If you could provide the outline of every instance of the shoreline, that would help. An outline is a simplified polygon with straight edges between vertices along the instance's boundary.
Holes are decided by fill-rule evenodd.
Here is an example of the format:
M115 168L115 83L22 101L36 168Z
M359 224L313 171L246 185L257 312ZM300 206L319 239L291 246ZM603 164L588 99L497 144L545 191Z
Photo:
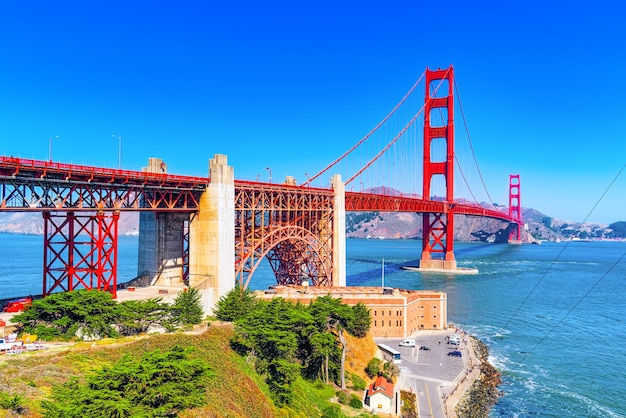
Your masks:
M469 340L472 346L467 349L469 356L469 367L466 371L466 373L457 384L449 396L444 397L444 405L447 417L470 416L487 416L493 407L496 405L500 395L497 387L502 383L500 374L494 366L489 363L488 358L488 348L486 344L477 337L469 335Z

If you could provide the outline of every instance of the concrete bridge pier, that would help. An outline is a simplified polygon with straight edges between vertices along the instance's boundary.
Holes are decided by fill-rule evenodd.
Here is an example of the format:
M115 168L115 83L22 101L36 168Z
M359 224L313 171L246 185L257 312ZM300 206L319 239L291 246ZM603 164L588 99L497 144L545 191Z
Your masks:
M137 275L146 277L150 285L173 286L183 285L183 237L184 223L189 220L189 213L141 212L140 217L138 252L138 268ZM167 169L166 164L159 158L150 158L148 166L141 171L155 173L165 173Z
M331 178L331 184L334 191L333 218L333 286L346 286L346 238L345 217L346 213L345 208L345 184L341 180L341 176L337 174Z
M235 209L234 168L227 165L227 155L216 154L209 162L209 169L210 183L201 197L199 204L199 210L192 217L189 226L189 285L200 290L205 313L210 314L219 298L234 288L235 280L235 256L234 252L235 244Z

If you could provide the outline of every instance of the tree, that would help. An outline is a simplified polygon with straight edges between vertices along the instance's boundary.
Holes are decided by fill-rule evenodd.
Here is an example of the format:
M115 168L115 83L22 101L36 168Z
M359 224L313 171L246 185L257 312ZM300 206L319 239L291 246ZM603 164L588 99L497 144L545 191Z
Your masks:
M175 324L184 325L193 325L201 323L204 316L204 312L201 300L201 295L199 290L190 286L188 289L178 294L174 301L171 312L173 321Z
M14 317L13 321L20 324L20 329L36 334L43 338L47 336L60 336L66 339L72 339L78 332L83 335L93 337L114 337L119 335L113 326L119 316L118 303L112 299L111 293L95 290L76 290L78 291L55 293L39 300L34 300L30 308Z
M266 380L271 389L274 399L278 405L290 404L293 397L292 383L297 377L301 367L296 354L303 339L305 331L311 325L312 320L306 308L300 304L295 305L281 298L275 298L270 301L260 301L256 303L253 312L236 320L236 331L232 346L242 354L247 354L257 359L255 366L259 374L267 374Z
M147 331L152 325L160 325L167 321L171 313L171 308L169 304L165 303L159 298L153 298L146 300L130 300L120 303L117 310L119 314L116 320L120 334L125 336L136 335Z
M326 295L315 300L310 306L311 313L317 325L320 332L327 332L337 336L341 345L340 376L341 389L346 389L345 376L345 363L347 342L343 334L344 330L350 334L359 337L365 336L369 330L370 324L369 315L369 311L366 306L362 304L358 304L353 307L343 304L341 299L334 298L330 295Z
M170 351L164 352L157 350L147 353L140 359L135 359L127 355L114 365L103 369L88 377L84 385L74 379L62 386L55 388L53 392L53 402L48 401L41 402L45 412L44 416L48 418L80 418L145 416L150 417L174 417L182 410L203 405L205 401L204 394L210 378L213 374L203 359L189 359L190 350L175 345Z
M233 322L248 315L252 311L253 311L257 302L256 298L250 290L242 288L238 283L231 291L221 297L217 304L216 316L219 320Z
M368 363L366 367L365 371L368 377L372 378L376 376L377 376L381 369L381 363L382 363L380 359L373 357Z

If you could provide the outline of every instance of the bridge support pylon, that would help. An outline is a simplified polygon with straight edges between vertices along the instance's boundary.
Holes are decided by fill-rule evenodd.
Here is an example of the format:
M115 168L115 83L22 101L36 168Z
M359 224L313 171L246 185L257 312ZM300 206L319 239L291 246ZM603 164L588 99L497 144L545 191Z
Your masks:
M81 289L107 291L116 297L117 277L117 245L119 212L107 213L99 211L94 214L87 213L77 214L73 212L57 213L43 212L44 224L43 290L42 295L47 296L58 291L71 291Z
M189 219L189 213L171 212L159 212L145 211L140 213L138 253L138 266L137 275L146 277L150 285L171 286L180 286L184 285L185 260L183 256L184 228ZM167 169L162 160L157 158L150 158L148 166L143 169L144 172L159 173L165 173Z
M332 286L346 286L346 246L345 209L345 184L341 180L341 176L337 174L331 178L331 182L334 193L333 218L333 275Z
M197 213L193 216L189 225L189 286L198 289L202 296L202 302L205 313L211 313L220 297L224 295L234 288L235 280L235 272L233 267L235 263L235 206L234 169L228 163L226 155L216 154L209 162L209 170L210 182L201 197Z
M510 224L510 231L508 240L510 244L521 244L522 240L523 216L522 213L520 189L520 178L519 174L511 174L509 184L509 216L515 221Z
M423 199L433 199L431 192L431 184L434 176L439 176L444 178L446 186L446 201L454 202L454 73L452 65L448 69L431 71L426 69L426 85L424 114ZM454 253L454 205L447 205L444 213L423 213L423 242L419 270L444 271L458 271ZM434 155L432 151L433 140L445 140L445 155ZM440 118L442 123L435 124L431 121L432 116Z

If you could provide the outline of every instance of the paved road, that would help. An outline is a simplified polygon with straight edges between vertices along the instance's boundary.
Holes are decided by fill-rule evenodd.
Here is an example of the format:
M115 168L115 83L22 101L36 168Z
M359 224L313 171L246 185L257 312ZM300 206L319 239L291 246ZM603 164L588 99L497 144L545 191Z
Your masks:
M416 347L404 347L398 346L403 339L377 338L376 342L385 344L399 351L402 357L402 361L399 365L401 372L398 381L402 389L416 393L419 417L445 418L445 411L443 403L443 396L447 396L454 388L459 379L465 372L466 368L465 361L467 357L467 347L463 341L460 346L446 344L446 338L453 331L439 331L419 334L415 335ZM448 353L458 348L463 352L463 357L448 356ZM426 346L431 350L420 350L419 346Z

